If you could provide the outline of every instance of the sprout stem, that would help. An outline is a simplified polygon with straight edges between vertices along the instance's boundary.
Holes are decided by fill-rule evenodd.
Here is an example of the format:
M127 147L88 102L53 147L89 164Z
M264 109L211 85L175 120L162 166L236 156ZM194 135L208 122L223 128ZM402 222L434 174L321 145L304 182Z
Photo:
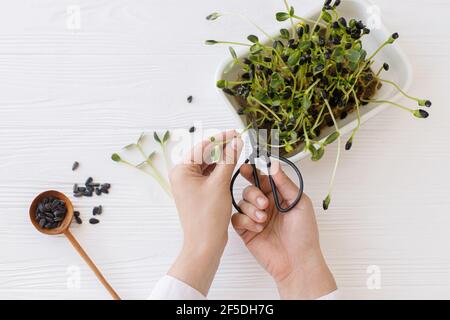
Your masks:
M167 182L161 175L153 163L146 155L142 147L138 142L136 145L140 153L145 160L146 163L150 166L151 170L151 175L160 185L169 196L172 197L171 193L170 188ZM149 173L144 170L140 170L143 171L149 174ZM134 166L138 169L140 169L138 167ZM163 149L163 154L164 152L164 147Z
M400 88L397 84L392 81L383 79L378 79L382 82L388 83L389 84L393 86L405 97L418 102L420 103L423 100L413 97L409 95Z
M121 159L119 162L123 164L128 166L145 173L145 174L149 175L156 180L171 199L173 197L171 193L170 188L168 184L164 178L159 174L153 164L149 163L150 167L151 165L152 171L148 172L136 166L125 160Z
M278 121L282 121L274 111L273 111L260 101L254 97L252 96L248 98L252 100L253 100L259 104L259 105L263 107L275 117Z
M384 47L390 44L392 44L388 41L390 40L387 40L366 60L368 63L381 51Z
M295 29L295 25L293 19L293 18L291 15L289 19L290 20L292 28L292 31L294 35L294 37L298 38L298 36ZM289 14L290 11L290 7L287 1L288 0L284 0L284 2L286 9Z
M415 110L412 109L396 103L386 100L366 100L364 99L361 101L370 103L385 104L389 104L406 111L412 113L414 113Z
M245 43L229 41L216 41L217 44L224 44L237 45L242 46L251 47L252 45Z
M341 136L339 128L336 121L330 105L327 99L325 99L325 102L327 107L329 111L337 132L339 133L337 154L334 167L332 175L329 186L328 196L330 196L332 192L336 174L340 158L341 148Z
M312 23L312 24L316 22L316 21L309 19L300 17L296 15L294 15L291 17L301 21L305 23ZM323 26L327 26L323 24L324 23L319 22L319 25Z

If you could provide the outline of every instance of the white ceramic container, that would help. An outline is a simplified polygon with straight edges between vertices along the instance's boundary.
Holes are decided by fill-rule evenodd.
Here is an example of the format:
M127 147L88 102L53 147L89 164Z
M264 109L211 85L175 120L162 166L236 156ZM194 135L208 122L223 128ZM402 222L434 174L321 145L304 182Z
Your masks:
M393 32L387 30L380 17L376 16L379 11L375 6L366 1L344 0L338 8L339 13L348 20L352 18L368 23L373 23L370 34L363 37L363 46L369 55L377 49ZM378 70L381 65L386 61L390 66L389 72L383 74L384 77L395 82L406 91L409 89L412 79L412 68L407 58L399 46L401 42L401 38L392 45L387 46L373 59L377 62L373 65L373 70ZM219 66L216 76L217 80L222 79L233 81L237 79L240 69L236 66L229 68L233 61L231 57ZM239 116L236 111L241 107L234 97L225 94L222 90L218 89L219 94L234 115L241 128L246 128L246 120L244 116ZM362 124L376 115L387 107L385 104L370 104L360 108ZM344 120L338 120L338 124L341 132L344 135L351 132L357 125L357 117L355 111ZM390 86L385 84L376 94L376 99L396 101L400 95L395 89ZM297 15L312 19L317 19L321 9L321 7L309 13L303 14L300 12L296 12ZM296 162L308 156L309 152L301 151L289 157L291 161ZM278 23L274 18L274 37L278 37L278 30L283 27L289 28L289 25ZM237 48L239 60L246 57L247 52ZM331 128L328 130L323 130L321 139L324 139L335 129Z

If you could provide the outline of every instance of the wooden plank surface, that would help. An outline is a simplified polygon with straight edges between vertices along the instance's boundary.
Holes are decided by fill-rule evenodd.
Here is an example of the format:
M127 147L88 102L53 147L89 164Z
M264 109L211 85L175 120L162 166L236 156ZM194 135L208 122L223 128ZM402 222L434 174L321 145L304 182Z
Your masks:
M92 206L102 203L105 209L101 224L75 226L73 232L118 292L126 299L145 299L154 284L167 270L180 246L181 236L175 208L155 183L147 177L111 163L109 155L138 136L141 131L157 128L188 128L196 122L206 127L231 128L236 126L229 111L217 95L214 87L215 69L228 54L225 47L204 47L203 40L210 38L242 40L246 34L255 32L252 27L231 17L210 25L204 18L211 11L244 12L269 31L279 28L272 15L283 8L282 1L266 0L228 1L122 0L4 0L0 5L0 298L100 299L109 297L63 237L50 238L37 233L28 221L27 208L34 195L42 190L53 188L70 193L73 182L82 182L89 176L114 184L110 195L99 198L77 200L75 204L85 218L89 217ZM345 298L450 298L450 134L450 113L446 97L450 82L450 40L446 17L450 4L446 0L418 1L375 0L382 19L390 29L402 34L399 42L412 62L415 75L411 93L424 94L433 99L432 117L426 121L415 120L398 110L387 110L364 126L351 152L345 153L338 172L332 207L325 215L320 207L334 159L332 146L320 163L300 162L306 181L306 190L314 201L320 226L322 246ZM211 298L278 298L273 283L248 253L231 229L230 241L211 292ZM377 265L381 273L381 289L372 290L367 287L368 266ZM80 8L80 29L68 27L67 8L73 4ZM318 1L292 1L298 12L314 9ZM80 285L70 286L74 270L80 274ZM73 160L81 161L80 171L70 172ZM186 104L186 96L194 95L194 104Z

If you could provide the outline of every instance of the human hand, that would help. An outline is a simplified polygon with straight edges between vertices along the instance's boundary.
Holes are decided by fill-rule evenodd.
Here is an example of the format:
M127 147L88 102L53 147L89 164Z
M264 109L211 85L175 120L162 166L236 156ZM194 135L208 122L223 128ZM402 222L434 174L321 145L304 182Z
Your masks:
M242 148L243 143L235 131L228 131L214 137L214 143L208 139L194 148L183 163L178 165L171 171L170 178L172 189L184 234L184 242L180 255L168 273L193 287L206 296L215 274L228 239L228 228L231 217L231 197L229 189L232 174ZM209 158L214 147L223 145L221 159L216 163L210 164Z
M239 205L244 214L237 213L233 215L232 222L236 231L241 237L249 250L274 279L282 299L314 299L336 290L336 284L321 252L319 241L319 235L313 207L311 201L305 193L300 201L289 213L280 213L276 208L270 184L267 176L260 175L261 190L252 185L246 188L243 193L243 199ZM298 193L298 188L281 169L278 162L274 162L272 171L275 172L273 178L279 192L281 206L286 207L293 203ZM241 167L241 173L248 181L253 182L252 175L252 167L246 164Z

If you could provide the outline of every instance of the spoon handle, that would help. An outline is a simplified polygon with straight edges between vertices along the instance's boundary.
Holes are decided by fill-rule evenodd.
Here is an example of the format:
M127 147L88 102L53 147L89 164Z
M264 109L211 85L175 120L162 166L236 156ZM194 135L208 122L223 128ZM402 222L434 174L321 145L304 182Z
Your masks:
M107 290L113 298L115 300L121 300L120 298L113 288L112 288L91 259L68 229L64 233L65 235L79 254L85 261L91 269L95 274L98 279Z

